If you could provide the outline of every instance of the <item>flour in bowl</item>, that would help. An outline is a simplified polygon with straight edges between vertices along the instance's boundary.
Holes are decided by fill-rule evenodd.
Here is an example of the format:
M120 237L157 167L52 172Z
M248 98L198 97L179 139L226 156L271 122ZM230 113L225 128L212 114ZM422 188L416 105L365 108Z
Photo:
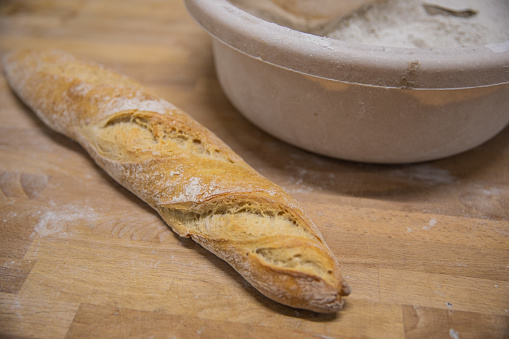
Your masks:
M505 0L431 0L427 1L415 0L383 0L369 5L340 19L335 23L329 26L329 32L324 35L331 38L354 42L391 47L427 48L441 48L464 47L503 42L509 39L509 1Z
M236 6L258 17L299 31L345 41L390 47L425 48L441 48L464 47L498 43L509 40L509 0L369 0L355 1L345 0L341 1L321 0L294 0L285 2L280 0L229 0ZM323 6L327 11L320 10Z

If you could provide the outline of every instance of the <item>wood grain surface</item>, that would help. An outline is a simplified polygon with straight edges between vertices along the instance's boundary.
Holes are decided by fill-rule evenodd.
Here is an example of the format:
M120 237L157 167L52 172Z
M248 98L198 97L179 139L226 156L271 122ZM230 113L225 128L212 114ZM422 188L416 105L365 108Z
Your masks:
M322 315L282 306L260 295L229 266L190 240L178 238L162 221L155 212L101 171L78 145L46 128L10 91L3 76L0 81L0 337L41 338L86 337L239 338L509 338L509 128L474 150L444 160L412 165L385 166L354 163L326 158L294 148L262 132L242 117L226 99L216 79L209 36L189 17L181 0L1 0L0 5L0 55L15 47L36 46L59 48L96 61L132 77L180 107L218 135L260 173L279 184L298 199L319 228L341 264L343 272L353 288L344 310L334 315Z

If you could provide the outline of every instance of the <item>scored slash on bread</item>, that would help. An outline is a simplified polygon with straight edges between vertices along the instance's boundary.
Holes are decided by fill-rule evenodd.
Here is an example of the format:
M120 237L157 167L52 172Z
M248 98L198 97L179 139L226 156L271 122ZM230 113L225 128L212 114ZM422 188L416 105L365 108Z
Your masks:
M174 231L184 237L189 237L227 262L261 293L274 300L289 306L320 312L335 312L343 307L343 297L351 293L348 284L342 279L337 262L315 225L306 215L298 203L281 188L260 175L211 132L173 105L153 94L134 80L98 65L59 50L22 49L7 54L3 60L6 77L13 90L49 127L80 143L100 167L118 182L154 208Z

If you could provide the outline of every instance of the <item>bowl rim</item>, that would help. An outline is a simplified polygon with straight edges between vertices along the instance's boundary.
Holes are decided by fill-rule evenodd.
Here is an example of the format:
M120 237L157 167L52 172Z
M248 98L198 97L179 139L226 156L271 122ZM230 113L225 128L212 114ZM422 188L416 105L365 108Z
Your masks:
M379 87L422 89L456 89L495 86L509 83L509 40L494 44L444 49L425 49L377 46L339 40L305 33L261 19L242 10L226 0L184 0L187 10L198 24L212 36L223 43L242 53L267 63L311 76L348 83Z

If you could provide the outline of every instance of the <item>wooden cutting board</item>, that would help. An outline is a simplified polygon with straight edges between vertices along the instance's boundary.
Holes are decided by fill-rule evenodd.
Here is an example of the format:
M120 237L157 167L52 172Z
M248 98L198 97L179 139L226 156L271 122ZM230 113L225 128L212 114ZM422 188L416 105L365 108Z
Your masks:
M180 0L77 0L4 0L0 2L0 55L15 47L36 46L60 48L104 64L141 82L189 113L225 141L251 165L297 198L319 227L353 289L344 310L334 315L322 315L282 306L260 295L229 266L190 240L178 238L148 206L106 176L76 144L46 128L10 91L3 76L0 81L0 337L52 338L83 337L326 338L501 338L509 336L509 128L474 150L444 160L414 165L384 166L353 163L330 159L299 150L263 133L241 116L226 99L216 79L209 36L190 18Z

